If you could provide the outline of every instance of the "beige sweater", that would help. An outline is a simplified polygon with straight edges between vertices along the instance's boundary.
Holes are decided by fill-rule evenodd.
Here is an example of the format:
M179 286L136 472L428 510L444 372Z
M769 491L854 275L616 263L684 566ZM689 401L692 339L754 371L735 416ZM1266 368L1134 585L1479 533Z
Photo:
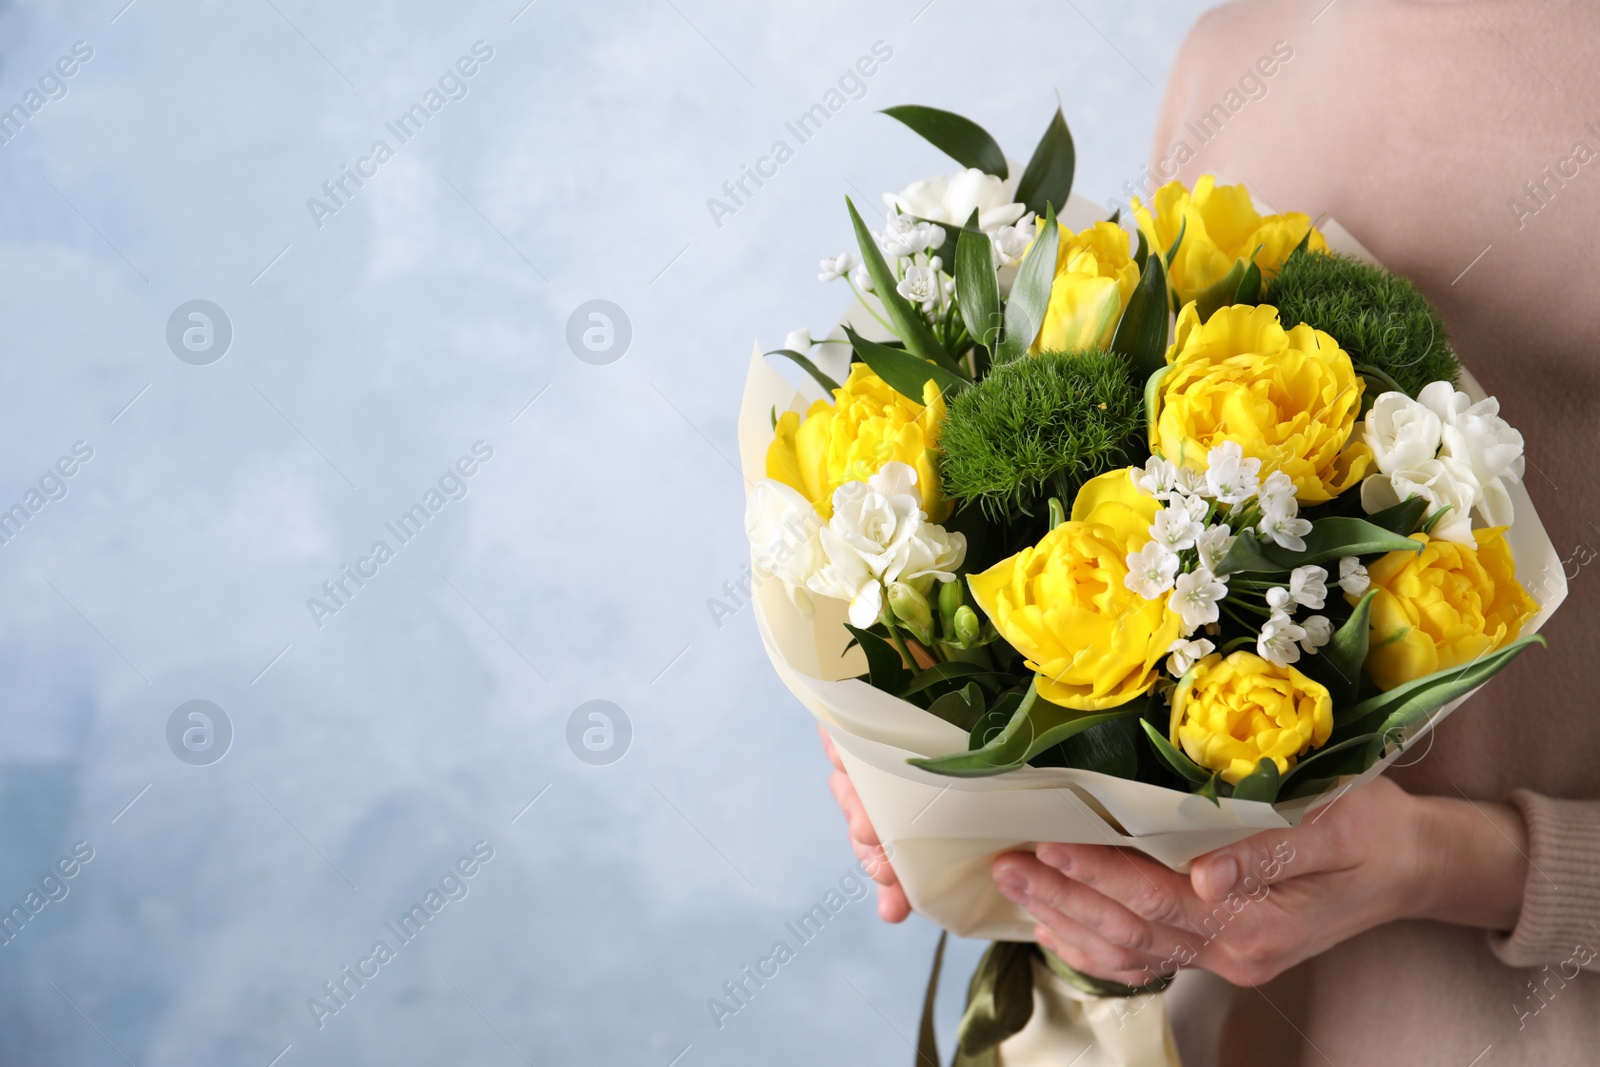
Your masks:
M1600 250L1600 3L1595 0L1238 0L1204 14L1174 64L1153 145L1152 172L1191 183L1203 171L1248 184L1266 205L1335 217L1389 267L1411 278L1441 310L1459 354L1526 438L1527 486L1571 578L1568 600L1545 632L1552 647L1528 653L1446 723L1392 776L1411 792L1513 802L1528 820L1532 869L1518 926L1502 935L1428 922L1397 923L1357 936L1256 990L1228 989L1174 1007L1221 1017L1220 1064L1413 1065L1600 1064L1600 718L1594 710L1600 683L1600 460ZM1178 1018L1180 1032L1195 1032L1196 1018Z

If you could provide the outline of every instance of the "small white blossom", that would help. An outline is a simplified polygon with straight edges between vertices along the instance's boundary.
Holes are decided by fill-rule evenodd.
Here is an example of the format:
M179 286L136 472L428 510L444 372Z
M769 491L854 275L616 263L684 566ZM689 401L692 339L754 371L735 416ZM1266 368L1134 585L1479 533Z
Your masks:
M1265 600L1274 613L1289 614L1293 609L1293 603L1289 589L1282 587L1273 587L1266 592Z
M1206 479L1209 495L1226 504L1241 504L1256 495L1261 461L1256 458L1245 458L1239 442L1227 441L1208 452Z
M1176 473L1175 465L1160 456L1153 455L1148 458L1143 470L1138 470L1132 475L1135 487L1145 494L1159 499L1170 493L1175 483Z
M1258 490L1258 500L1262 510L1283 514L1292 517L1298 513L1298 504L1293 480L1283 471L1275 471L1262 481Z
M807 353L814 343L807 329L802 328L791 332L786 335L783 348L803 354Z
M850 279L856 287L863 292L874 292L874 287L870 274L864 262L856 266L850 273Z
M1306 631L1291 620L1287 614L1274 613L1262 628L1258 640L1257 651L1260 656L1278 666L1285 667L1299 660L1301 653L1298 643L1305 639Z
M1358 597L1364 595L1370 585L1367 569L1356 556L1347 556L1340 559L1340 576L1338 583L1345 593Z
M897 284L897 292L907 300L921 305L924 310L931 310L937 303L939 296L938 272L925 265L913 265L907 271L906 276Z
M1196 544L1201 564L1207 569L1215 572L1237 539L1227 524L1215 524L1208 527L1197 539Z
M1202 499L1178 500L1158 511L1150 530L1151 536L1170 550L1176 552L1194 547L1204 528L1199 520L1205 513L1207 506Z
M1302 648L1309 654L1326 645L1331 641L1333 630L1331 622L1326 616L1314 615L1303 620L1301 625L1305 633L1304 637L1300 642Z
M929 249L941 247L945 240L946 234L942 227L928 222L919 222L910 215L892 211L887 218L886 230L876 237L886 256L895 257L910 257Z
M1172 588L1180 562L1178 556L1156 541L1150 541L1140 551L1128 554L1126 560L1129 573L1124 579L1125 587L1148 600L1155 600Z
M991 234L991 241L994 250L997 267L1003 269L1019 263L1035 236L1035 216L1030 212L1014 224L1000 227Z
M1324 608L1327 593L1326 580L1329 574L1324 568L1314 565L1307 565L1293 569L1288 594L1299 605L1316 610Z
M1180 678L1197 662L1215 650L1214 642L1203 638L1194 640L1179 638L1167 649L1171 653L1167 661L1167 667L1170 674Z
M1220 617L1219 603L1228 593L1228 584L1205 569L1197 569L1177 576L1170 604L1182 617L1186 633L1191 633L1203 624L1218 622Z
M861 265L861 261L857 253L852 250L830 258L826 258L820 261L819 281L830 282L844 276Z
M1258 531L1264 539L1270 540L1286 550L1302 552L1307 548L1303 537L1312 531L1312 523L1308 520L1279 512L1264 511L1263 516L1257 526Z

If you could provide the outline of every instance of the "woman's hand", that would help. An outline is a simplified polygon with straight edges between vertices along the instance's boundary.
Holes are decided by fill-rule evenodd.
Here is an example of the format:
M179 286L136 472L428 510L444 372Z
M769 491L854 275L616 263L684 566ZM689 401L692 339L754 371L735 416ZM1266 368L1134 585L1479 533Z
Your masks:
M878 884L878 913L884 921L895 923L905 920L912 910L890 864L889 859L844 768L842 761L828 733L819 725L818 729L825 750L835 769L830 777L829 786L846 819L851 843L863 868Z
M1380 924L1404 918L1424 918L1491 929L1511 929L1519 912L1528 869L1526 829L1515 808L1437 797L1413 797L1382 776L1311 813L1299 828L1265 832L1197 859L1186 877L1136 852L1104 846L1043 844L1036 855L1012 852L995 860L992 873L1001 891L1039 921L1035 937L1073 967L1090 975L1137 986L1186 966L1203 967L1238 985L1257 985L1348 938Z

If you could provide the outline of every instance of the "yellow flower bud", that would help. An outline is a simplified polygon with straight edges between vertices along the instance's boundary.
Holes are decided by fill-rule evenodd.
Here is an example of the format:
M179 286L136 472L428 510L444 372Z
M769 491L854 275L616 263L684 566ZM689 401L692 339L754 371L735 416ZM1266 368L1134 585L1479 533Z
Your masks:
M1504 537L1505 526L1474 531L1477 548L1432 539L1422 532L1411 536L1425 547L1419 552L1392 552L1370 565L1368 572L1375 594L1371 607L1367 672L1381 689L1389 690L1407 681L1470 662L1516 639L1525 620L1537 612L1539 606L1516 579L1514 561Z
M1043 323L1030 351L1080 350L1109 347L1116 328L1140 277L1139 268L1132 258L1129 235L1120 226L1107 222L1099 222L1075 235L1063 228L1060 233L1056 270Z
M1281 774L1286 774L1302 754L1327 742L1333 729L1332 700L1326 688L1290 666L1279 667L1253 653L1239 649L1225 658L1215 652L1201 660L1185 675L1174 694L1169 739L1201 767L1217 772L1226 783L1235 784L1255 770L1260 759L1271 758Z

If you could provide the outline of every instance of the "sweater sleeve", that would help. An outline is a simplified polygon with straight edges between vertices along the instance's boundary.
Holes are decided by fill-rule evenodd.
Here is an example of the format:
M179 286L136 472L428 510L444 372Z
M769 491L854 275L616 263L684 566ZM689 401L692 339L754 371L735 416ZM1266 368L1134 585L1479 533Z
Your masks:
M1523 790L1513 791L1506 800L1520 811L1528 828L1530 866L1522 908L1516 926L1508 933L1491 933L1490 946L1501 961L1513 967L1535 967L1570 960L1600 971L1600 839L1600 801L1556 800Z

